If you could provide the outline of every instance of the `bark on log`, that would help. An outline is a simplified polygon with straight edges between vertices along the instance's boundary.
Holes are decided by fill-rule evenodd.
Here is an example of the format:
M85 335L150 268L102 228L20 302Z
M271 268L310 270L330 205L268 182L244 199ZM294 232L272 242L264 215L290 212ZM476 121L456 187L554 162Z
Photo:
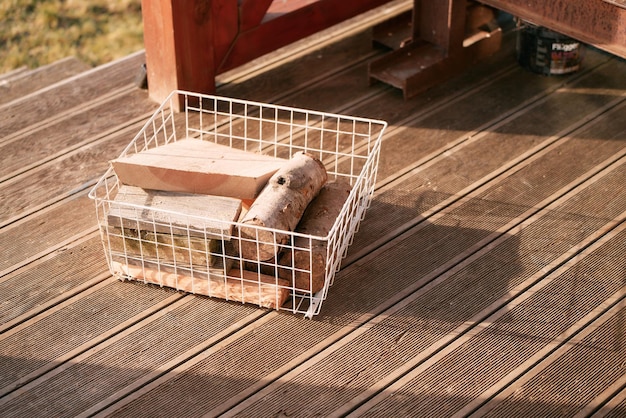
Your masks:
M241 222L247 225L240 228L240 252L244 259L256 261L264 261L277 257L281 247L289 241L289 234L285 233L260 230L256 226L268 227L282 231L293 231L300 220L306 208L327 181L327 174L324 166L318 159L309 154L298 152L280 169L271 177L266 186L252 205Z
M113 272L123 275L131 279L173 288L182 291L234 301L256 304L263 307L278 309L285 302L289 295L288 281L241 270L231 270L228 278L215 278L212 274L208 279L167 272L162 270L125 264L113 261L111 265Z
M279 276L289 281L296 290L316 292L322 289L324 285L327 255L327 242L303 237L295 237L293 248L285 250L278 263L286 268L279 269ZM300 222L296 228L296 232L314 236L326 236L333 226L350 193L351 187L348 183L327 183L307 208Z

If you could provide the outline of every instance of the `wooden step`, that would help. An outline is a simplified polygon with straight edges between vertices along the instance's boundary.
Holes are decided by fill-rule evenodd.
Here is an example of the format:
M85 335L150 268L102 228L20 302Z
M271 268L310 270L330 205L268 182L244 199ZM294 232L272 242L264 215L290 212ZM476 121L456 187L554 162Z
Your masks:
M22 66L4 73L0 74L0 83L7 82L11 80L13 78L18 77L28 72L29 71L28 67L24 66Z
M0 142L11 136L26 131L36 125L48 122L54 117L65 113L79 110L83 104L92 102L100 96L104 96L122 88L130 89L135 88L134 82L136 75L144 61L143 51L75 75L11 101L0 106Z
M78 74L88 70L90 66L75 57L69 57L30 71L26 71L12 77L4 82L0 82L0 106L50 85L57 83L67 78Z

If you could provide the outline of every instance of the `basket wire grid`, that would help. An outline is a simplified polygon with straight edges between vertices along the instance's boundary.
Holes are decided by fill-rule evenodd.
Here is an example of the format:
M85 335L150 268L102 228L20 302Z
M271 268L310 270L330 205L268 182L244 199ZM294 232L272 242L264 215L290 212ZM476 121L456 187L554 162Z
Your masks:
M374 190L383 132L388 124L381 121L174 90L160 106L122 153L121 158L182 139L194 138L243 150L288 159L299 150L313 155L325 164L328 180L349 183L350 192L327 236L318 236L257 226L256 238L246 238L240 234L241 222L213 219L209 210L202 216L138 204L121 203L115 199L123 186L111 166L90 192L89 196L95 201L97 217L108 265L112 273L121 279L132 279L194 293L304 314L309 318L319 313L322 303L371 201ZM241 243L250 239L257 245L279 245L281 254L299 255L310 260L303 265L285 264L277 256L267 262L241 257ZM312 248L325 248L322 273L313 271L315 253ZM184 111L178 112L175 96L180 96L185 104ZM316 285L314 277L321 274L322 286ZM127 214L121 219L120 212Z

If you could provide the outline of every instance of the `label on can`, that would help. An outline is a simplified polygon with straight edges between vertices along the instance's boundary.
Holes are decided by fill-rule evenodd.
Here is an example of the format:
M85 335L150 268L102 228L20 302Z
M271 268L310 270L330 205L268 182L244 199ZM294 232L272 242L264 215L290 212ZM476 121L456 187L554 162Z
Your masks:
M580 57L579 50L581 45L577 42L569 42L565 43L557 42L553 42L550 60L550 74L564 74L579 70L580 65Z
M577 41L547 29L531 25L527 25L522 28L518 34L517 46L518 60L520 64L534 72L547 75L557 75L571 73L580 69L582 45Z

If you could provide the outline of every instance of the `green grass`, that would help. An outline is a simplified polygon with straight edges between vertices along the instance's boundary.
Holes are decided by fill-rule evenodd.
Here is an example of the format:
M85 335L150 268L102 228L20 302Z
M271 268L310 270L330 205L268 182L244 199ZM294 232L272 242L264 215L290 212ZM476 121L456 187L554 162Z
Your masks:
M0 0L0 74L24 66L35 68L69 56L75 56L91 65L98 65L127 55L143 48L143 31L140 0Z

